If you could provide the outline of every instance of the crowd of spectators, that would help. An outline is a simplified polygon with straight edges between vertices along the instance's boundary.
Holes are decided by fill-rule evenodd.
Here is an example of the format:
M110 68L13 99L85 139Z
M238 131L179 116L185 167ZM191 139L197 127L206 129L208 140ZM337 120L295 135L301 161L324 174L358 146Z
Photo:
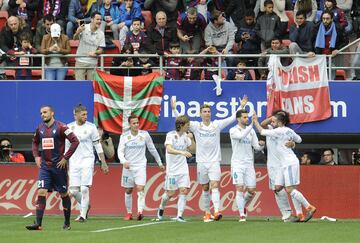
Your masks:
M306 54L311 57L317 54L334 55L352 39L360 37L360 1L345 0L209 0L119 0L0 0L1 10L7 10L9 16L0 34L0 54L6 53L8 57L0 60L10 66L15 65L24 66L39 65L39 59L23 58L24 54L34 53L51 54L69 54L68 41L74 39L80 39L77 54L83 56L76 59L75 79L90 78L97 61L96 55L101 54L111 40L119 40L122 53L142 53L165 55L177 53L190 54L268 54L272 53L285 54ZM219 64L217 58L192 58L165 58L166 76L170 79L188 79L200 76L187 67L202 66L209 67L200 78L211 79L212 72ZM267 57L255 58L247 57L240 60L228 57L220 65L235 68L225 69L223 76L229 79L247 80L265 78L266 71L258 71L254 74L240 74L239 67L250 67L259 65L266 66ZM46 79L63 79L66 72L67 61L63 58L50 57L46 59ZM158 64L158 59L150 59L144 63L138 58L114 58L113 67L132 67L136 66L149 68ZM134 75L144 73L130 68L122 71L114 69L112 73ZM29 79L29 72L21 70L16 73L16 79ZM143 15L144 11L151 11L153 20L146 20ZM150 25L145 27L146 21L151 21ZM60 25L61 33L57 33ZM7 78L4 74L0 78Z

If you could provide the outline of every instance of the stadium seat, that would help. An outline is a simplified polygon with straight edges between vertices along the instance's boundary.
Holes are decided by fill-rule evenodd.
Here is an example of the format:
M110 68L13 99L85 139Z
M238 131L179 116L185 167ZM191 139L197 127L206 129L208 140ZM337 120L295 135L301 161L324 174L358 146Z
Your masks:
M71 57L69 58L68 59L68 66L69 68L67 74L67 79L74 79L73 74L74 76L74 70L70 68L75 66L75 57ZM70 44L71 50L70 54L76 54L78 45L79 45L79 40L70 40Z
M151 11L145 10L142 11L142 16L143 16L145 20L144 22L144 26L145 30L146 30L148 26L152 23L152 15Z
M285 11L287 16L288 16L289 20L288 23L287 32L289 32L291 26L295 23L294 20L295 22L294 17L294 12L292 11Z
M12 70L6 69L5 72L6 75L8 80L15 80L15 70Z
M2 29L6 24L6 23L8 16L8 12L6 11L0 11L0 32Z
M336 80L346 80L346 74L345 70L341 69L340 70L336 70L335 79Z

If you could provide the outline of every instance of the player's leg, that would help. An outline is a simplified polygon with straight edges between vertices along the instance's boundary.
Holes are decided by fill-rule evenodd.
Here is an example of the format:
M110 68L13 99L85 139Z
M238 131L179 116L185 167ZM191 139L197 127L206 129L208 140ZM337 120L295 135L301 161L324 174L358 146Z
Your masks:
M205 215L203 218L204 222L208 222L213 221L212 216L210 210L210 202L211 198L210 197L210 193L209 189L210 189L209 185L210 181L208 175L208 170L205 164L206 163L197 163L197 179L200 184L201 184L202 188L202 193L201 197L202 201L203 209L205 211Z
M157 220L161 221L163 218L164 211L167 203L175 193L175 192L178 188L177 189L176 179L174 176L170 176L166 175L165 177L164 188L165 191L161 197L161 201L159 207L157 215Z
M77 207L81 212L81 200L82 196L80 188L81 184L81 172L80 168L75 167L71 164L70 163L69 172L69 193L74 197L78 204ZM74 220L77 221L80 219L80 216L79 216Z
M177 184L179 188L178 206L177 215L177 221L180 222L186 222L183 217L183 215L186 205L186 196L190 187L190 178L188 174L186 175L179 175L177 178Z
M245 202L244 195L245 187L243 178L244 178L242 169L241 171L240 169L237 170L232 170L231 173L233 184L235 185L236 191L236 202L239 212L240 219L239 222L243 222L246 221L245 206Z
M81 169L81 179L80 183L81 199L81 204L80 221L84 222L87 218L89 209L90 207L90 188L92 184L93 176L93 170L94 170L92 166L88 166L90 167L85 167Z
M142 168L141 168L133 172L134 177L134 181L137 189L137 194L138 198L137 201L137 206L138 210L137 217L138 220L142 220L143 218L143 212L145 205L145 196L144 189L146 182L146 167Z
M132 218L132 194L133 188L135 185L133 178L133 176L130 170L123 167L121 183L121 186L125 188L125 198L124 196L125 205L127 212L125 218L124 216L124 220L131 220Z
M255 195L256 189L256 175L254 167L250 167L248 168L244 168L244 174L243 172L244 179L244 183L246 187L246 188L244 196L244 210L245 216L247 216L246 209L249 203Z
M70 230L70 226L71 208L71 201L68 192L68 179L67 170L65 169L52 168L54 184L54 188L56 191L60 193L62 201L63 210L64 218L64 222L63 229L66 230Z
M29 230L41 230L42 228L42 221L44 213L46 206L46 198L48 190L52 189L52 183L50 171L47 169L41 168L39 169L38 184L37 194L36 211L36 220L34 224L25 227Z
M284 185L284 179L281 168L270 167L272 168L268 168L269 182L269 186L270 190L274 191L275 200L280 211L282 215L282 219L284 222L288 222L291 216L292 212L288 197L288 195L284 187L282 186L278 186L276 191L275 185Z
M212 162L209 168L209 175L211 190L211 199L213 204L214 210L214 218L215 220L219 220L223 217L220 211L220 199L219 182L221 178L221 173L220 162Z

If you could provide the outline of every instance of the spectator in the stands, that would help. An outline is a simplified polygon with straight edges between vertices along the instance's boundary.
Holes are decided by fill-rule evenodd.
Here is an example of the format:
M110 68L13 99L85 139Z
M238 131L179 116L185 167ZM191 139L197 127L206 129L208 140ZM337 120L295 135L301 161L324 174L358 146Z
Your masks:
M30 26L32 25L32 21L34 17L38 7L38 1L36 0L9 0L8 5L9 6L8 10L9 16L17 16L21 18Z
M358 39L360 36L360 1L354 1L353 4L351 12L351 15L353 19L353 28L355 33L356 33Z
M122 68L111 69L110 72L111 74L121 76L136 76L138 73L138 69L131 69L131 67L134 67L134 63L136 62L135 58L134 58L128 55L133 53L133 49L132 45L129 43L124 45L121 52L122 55L119 56L114 58L112 63L112 67L120 67Z
M206 67L204 71L204 79L207 80L213 80L212 76L214 75L218 75L218 71L219 61L218 57L206 57L203 65L204 66ZM220 53L215 46L209 46L201 52L199 53L202 54L219 55ZM224 76L226 75L221 75Z
M208 14L207 1L205 0L185 0L187 1L183 1L183 5L185 5L181 8L181 12L183 12L192 7L195 8L196 8L197 12L201 14L205 19L207 21Z
M15 16L10 16L7 20L6 26L3 28L0 34L0 49L7 53L11 52L14 48L21 48L20 38L19 38L22 33L31 33L30 29L29 28L23 19L20 18Z
M269 48L271 44L271 40L275 37L279 37L281 29L280 28L280 18L273 11L274 3L270 0L265 0L264 3L265 10L265 14L261 15L262 16L258 17L255 29L259 38L261 39L261 50L263 51L267 48Z
M98 130L100 139L100 143L103 149L104 154L107 162L113 162L114 160L115 154L115 150L113 142L108 132L104 131L103 129L99 127Z
M279 34L279 36L282 36L286 34L287 32L287 28L289 19L287 15L286 16L285 5L286 0L272 0L273 2L273 11L280 19L280 24L278 28Z
M134 60L134 65L135 67L139 67L140 68L135 70L137 70L137 74L135 75L145 75L151 73L152 73L152 67L156 65L155 64L150 57L139 57ZM145 48L141 48L138 50L138 54L148 54L148 53Z
M99 12L96 11L91 14L91 20L90 24L83 24L79 26L75 33L74 38L79 40L79 44L76 54L81 57L76 58L76 62L75 66L82 69L75 69L75 76L76 80L85 80L85 78L92 80L94 75L95 69L98 63L97 56L103 53L103 49L105 46L105 37L104 33L100 29L102 18Z
M69 54L71 50L68 37L64 34L61 33L61 28L59 24L55 23L50 27L50 33L44 35L41 46L40 52L45 55L52 54L60 54L64 55ZM55 57L47 57L45 60L45 80L65 80L66 75L67 71L67 58Z
M38 1L38 6L37 15L38 21L37 26L42 25L43 21L42 18L47 15L51 15L55 17L55 22L59 24L63 29L66 24L66 21L69 8L69 1L71 0L42 0Z
M11 140L8 138L3 138L1 139L0 140L0 162L9 162L22 163L26 162L24 156L20 153L12 151L13 147Z
M282 43L281 39L274 37L271 42L271 47L262 52L263 55L276 54L289 54L289 49L285 46ZM263 56L258 59L258 67L266 67L265 69L261 69L260 72L260 79L262 80L266 80L267 78L268 71L267 66L269 58L270 57Z
M119 29L118 25L120 22L120 15L119 8L115 5L111 4L111 0L104 0L102 5L101 6L99 12L101 13L103 20L102 18L101 30L105 33L106 28L110 28L113 34L113 39L118 40L119 38Z
M132 24L132 20L136 18L137 19L138 19L142 22L142 26L144 22L144 18L142 15L141 8L139 4L133 0L124 0L124 2L120 7L120 23L117 25L120 30L119 38L122 45L125 41L128 30L129 31Z
M166 14L167 18L167 23L169 27L173 27L176 28L176 23L178 16L178 10L177 8L179 0L145 0L144 5L144 9L146 10L150 10L152 13L153 18L159 11L163 11Z
M315 21L316 16L317 12L317 4L316 0L297 0L294 7L294 16L296 16L296 13L299 11L304 11L306 15L306 21L312 22Z
M321 21L315 25L314 31L315 35L315 53L318 54L335 55L341 47L345 46L348 42L344 34L344 29L338 24L333 21L334 17L334 13L326 10L321 14Z
M204 31L207 25L207 23L203 15L197 12L197 9L191 6L187 11L179 15L177 22L177 35L180 41L180 46L183 53L187 53L189 49L190 50L194 50L194 53L199 53L204 39Z
M43 38L46 34L50 34L50 28L52 24L53 24L55 19L54 16L50 15L47 15L43 17L43 24L37 27L36 30L34 42L35 48L38 50L40 50Z
M92 2L92 4L88 3L88 0L71 0L69 7L68 14L68 20L66 29L66 33L69 38L69 39L73 39L74 31L77 28L83 24L87 24L87 23L91 22L91 16L93 12L98 11L99 11L100 7L99 2L95 1L96 2Z
M26 55L31 54L36 54L37 50L31 46L32 39L32 35L28 32L23 32L19 37L20 47L14 47L10 52L9 50L9 55L15 56L15 62L17 67L24 67L21 69L16 69L15 72L15 76L16 80L31 80L32 78L31 69L28 67L33 66L33 58L31 57L26 56Z
M149 52L149 53L162 55L165 51L169 49L169 46L170 42L174 42L178 41L178 40L175 27L171 27L167 25L167 16L164 11L159 11L156 15L156 24L153 24L149 26L146 32L147 36L146 41L146 47Z
M304 152L300 160L300 164L303 165L311 165L318 164L320 160L320 156L321 157L318 153L314 152Z
M337 163L335 161L334 157L334 153L333 149L329 148L327 148L323 150L323 158L321 162L322 165L337 165Z
M337 4L336 0L325 0L325 7L324 11L329 11L333 13L333 22L334 22L340 25L344 30L345 32L345 28L349 25L348 24L344 11L338 7L337 8Z
M8 9L8 4L9 0L0 0L0 10L5 11L9 10Z
M296 18L295 23L291 26L289 34L289 38L292 42L289 46L289 50L290 54L295 54L297 53L302 54L306 54L306 53L310 56L314 56L315 54L313 51L313 41L312 43L313 37L312 38L314 27L314 26L313 22L310 22L305 20L306 16L306 12L301 10L296 13Z
M166 66L165 74L165 78L168 80L180 80L183 78L184 70L178 68L185 66L186 64L186 60L185 58L177 57L169 57L166 55L176 55L181 53L180 45L179 42L172 42L171 41L169 50L165 52L165 68Z
M246 10L246 5L245 0L227 0L229 1L224 1L225 3L225 11L226 17L230 18L229 20L230 24L231 22L237 27L235 28L239 28L241 21L244 18Z
M129 43L133 46L133 50L134 54L137 54L138 53L140 49L144 49L146 39L146 35L145 32L141 31L141 20L136 18L135 17L132 21L132 28L129 29L132 29L128 31L126 35L125 44Z
M242 59L238 59L236 67L237 67L233 75L229 76L228 77L229 80L253 80L249 70L244 68L246 68L246 60Z
M348 24L345 28L345 33L347 34L351 34L353 30L353 27L351 15L351 11L353 4L353 2L359 2L359 0L354 0L356 1L350 0L338 0L335 2L337 2L336 6L340 9L344 11Z

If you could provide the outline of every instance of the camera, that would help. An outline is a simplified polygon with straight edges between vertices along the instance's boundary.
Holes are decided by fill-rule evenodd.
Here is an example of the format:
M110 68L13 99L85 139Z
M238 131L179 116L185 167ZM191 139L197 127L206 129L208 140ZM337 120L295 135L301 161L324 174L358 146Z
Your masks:
M353 152L352 155L352 163L355 165L360 165L360 151L356 152Z

